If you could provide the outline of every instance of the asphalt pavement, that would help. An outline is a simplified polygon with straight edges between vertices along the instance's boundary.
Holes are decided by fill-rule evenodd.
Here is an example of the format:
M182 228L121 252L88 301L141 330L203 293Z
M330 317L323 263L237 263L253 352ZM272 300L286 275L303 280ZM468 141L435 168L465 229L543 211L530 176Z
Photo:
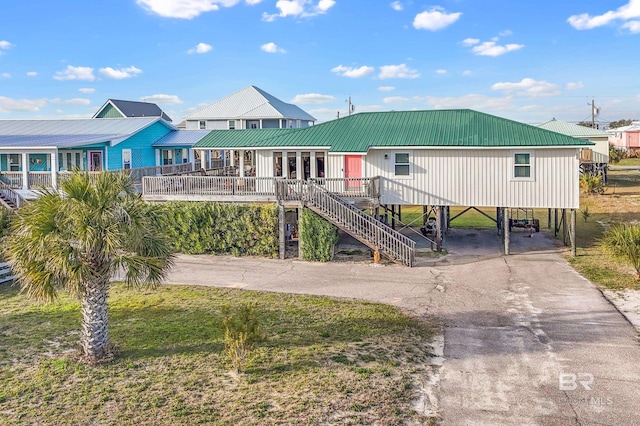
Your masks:
M245 289L362 299L394 305L418 315L435 315L442 319L444 339L444 365L434 370L438 380L431 380L437 399L430 408L438 413L444 425L640 425L640 346L636 331L594 285L575 272L563 257L564 248L543 232L532 235L523 230L513 231L510 257L501 254L501 239L491 230L471 230L453 229L445 242L449 254L438 258L418 256L418 267L410 268L394 265L375 265L369 262L337 262L325 264L299 261L221 256L180 256L169 277L170 283L241 288Z

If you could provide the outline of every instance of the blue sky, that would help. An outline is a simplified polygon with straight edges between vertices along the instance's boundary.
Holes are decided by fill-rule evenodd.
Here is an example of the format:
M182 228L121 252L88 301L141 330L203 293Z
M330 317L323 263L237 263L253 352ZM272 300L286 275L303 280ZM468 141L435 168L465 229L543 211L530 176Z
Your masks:
M62 0L3 0L0 18L0 119L90 117L108 98L155 101L177 122L191 111L252 84L287 102L293 102L323 122L345 114L349 95L357 111L469 108L535 124L553 118L576 122L590 118L592 97L599 108L598 121L604 123L622 118L640 119L640 0L441 0L437 1L341 0Z

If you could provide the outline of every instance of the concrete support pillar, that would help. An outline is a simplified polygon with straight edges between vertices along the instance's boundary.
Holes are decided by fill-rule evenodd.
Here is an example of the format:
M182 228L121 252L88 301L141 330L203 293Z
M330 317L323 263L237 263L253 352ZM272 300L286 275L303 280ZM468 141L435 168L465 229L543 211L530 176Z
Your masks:
M441 206L437 206L435 210L436 216L436 233L435 237L436 243L436 249L437 251L441 251L442 247L442 231L443 221L442 208Z
M285 209L284 205L278 205L278 218L279 240L279 255L280 259L285 259L286 253L286 232L285 213Z
M297 218L298 224L297 222L298 238L298 255L299 259L303 259L303 242L301 230L302 216L304 206L301 203L297 210Z
M509 255L510 253L510 231L509 226L510 212L508 208L504 208L504 216L503 214L504 220L503 226L504 230L504 249L505 255Z
M577 252L576 243L576 209L571 209L570 213L571 219L570 233L571 247L571 253L573 257L576 257Z
M21 155L22 177L22 189L26 190L29 189L29 178L28 180L29 174L29 154L27 153L22 153Z

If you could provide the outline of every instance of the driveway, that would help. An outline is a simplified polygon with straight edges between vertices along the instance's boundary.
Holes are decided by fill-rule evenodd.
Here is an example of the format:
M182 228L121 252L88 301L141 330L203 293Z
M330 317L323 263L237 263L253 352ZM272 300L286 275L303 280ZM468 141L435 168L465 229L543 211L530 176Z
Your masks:
M613 306L607 302L596 287L574 271L562 257L562 249L543 233L532 235L520 230L512 234L512 256L500 255L501 241L494 231L485 231L453 229L446 244L450 254L437 260L419 257L418 267L381 266L364 263L340 263L322 264L288 260L202 256L180 256L169 278L169 282L364 299L394 305L419 315L434 314L442 318L445 347L443 367L436 369L439 378L436 407L445 425L629 425L640 424L640 347L635 330Z

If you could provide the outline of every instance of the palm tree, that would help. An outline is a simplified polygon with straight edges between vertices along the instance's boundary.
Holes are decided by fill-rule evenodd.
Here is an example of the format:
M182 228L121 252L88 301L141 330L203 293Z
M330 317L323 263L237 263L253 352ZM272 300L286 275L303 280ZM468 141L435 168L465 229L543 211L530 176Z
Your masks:
M601 240L601 245L606 251L628 263L633 267L636 273L635 275L636 279L640 279L640 225L636 224L625 224L623 223L614 225L606 231Z
M39 300L51 301L56 299L58 290L63 289L81 298L82 322L81 345L86 361L92 363L103 359L109 350L107 297L111 279L117 274L131 287L157 286L165 277L173 263L173 254L156 209L139 199L128 174L103 172L96 176L91 176L86 172L74 172L61 186L61 191L44 191L41 197L19 210L12 224L5 251L24 293Z

